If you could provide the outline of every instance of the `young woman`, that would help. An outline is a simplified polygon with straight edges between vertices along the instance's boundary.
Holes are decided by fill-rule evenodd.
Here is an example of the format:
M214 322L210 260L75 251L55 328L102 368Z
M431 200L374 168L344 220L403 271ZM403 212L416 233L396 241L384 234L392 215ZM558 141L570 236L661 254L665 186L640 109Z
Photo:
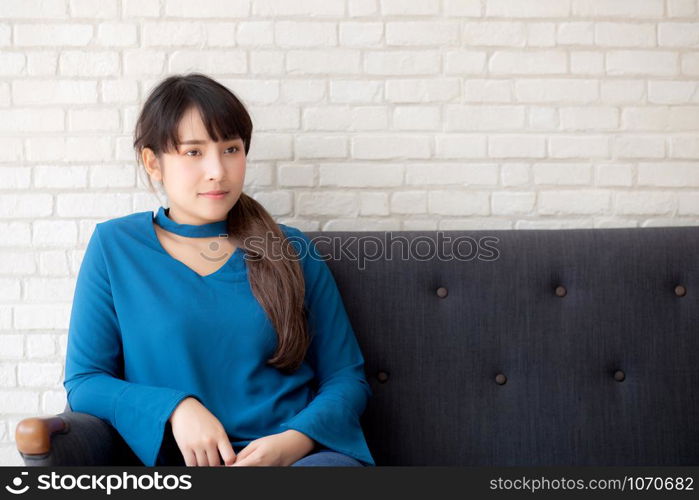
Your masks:
M260 204L242 192L252 131L252 120L240 101L224 86L200 73L167 77L148 96L136 124L134 146L153 190L153 181L163 185L169 208L130 214L98 223L87 246L77 279L69 327L64 385L71 410L97 416L111 423L146 466L179 464L202 466L375 465L358 421L372 392L364 375L364 361L331 272L308 237L296 227L276 223ZM177 454L169 454L163 439L171 431Z

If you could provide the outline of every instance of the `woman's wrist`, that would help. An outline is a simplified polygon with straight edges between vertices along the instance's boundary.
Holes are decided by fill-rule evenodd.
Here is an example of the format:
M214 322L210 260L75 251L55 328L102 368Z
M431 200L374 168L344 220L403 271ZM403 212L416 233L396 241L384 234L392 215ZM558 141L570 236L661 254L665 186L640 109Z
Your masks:
M292 437L295 443L297 443L297 450L302 458L315 449L316 445L316 441L311 438L305 434L301 432L294 429L289 429L283 432L283 433Z

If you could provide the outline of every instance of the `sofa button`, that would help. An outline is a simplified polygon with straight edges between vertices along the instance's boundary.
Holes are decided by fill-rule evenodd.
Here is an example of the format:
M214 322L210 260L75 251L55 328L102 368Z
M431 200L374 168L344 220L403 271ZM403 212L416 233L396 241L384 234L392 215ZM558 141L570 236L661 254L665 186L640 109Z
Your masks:
M557 286L555 290L555 294L560 297L561 297L565 296L567 292L565 287L560 285L558 286Z
M624 380L625 378L625 373L621 370L617 370L614 374L615 381L616 380L620 382Z
M443 287L439 287L436 291L437 295L441 298L443 298L447 296L448 295L448 291L447 288Z
M379 382L384 383L388 380L388 374L384 371L379 371L377 374L377 378Z
M674 290L676 295L681 297L685 295L686 293L686 289L685 287L681 285L677 285Z
M502 385L506 383L507 379L507 377L503 374L501 373L496 375L495 380L497 384Z

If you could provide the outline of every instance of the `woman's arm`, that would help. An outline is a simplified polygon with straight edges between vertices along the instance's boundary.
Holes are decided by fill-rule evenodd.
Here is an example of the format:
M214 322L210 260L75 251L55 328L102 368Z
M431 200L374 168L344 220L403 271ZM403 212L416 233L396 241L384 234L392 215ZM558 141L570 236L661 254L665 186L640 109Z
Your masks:
M364 371L364 360L331 271L309 238L300 231L293 229L291 233L295 246L302 250L302 263L306 284L306 302L310 332L313 338L306 359L315 372L318 382L318 392L308 406L280 426L285 429L294 429L303 433L316 442L327 447L373 465L374 461L367 446L359 419L373 393L366 379Z
M133 383L123 380L123 356L119 324L114 305L108 271L103 255L100 224L97 224L86 249L77 279L70 320L67 347L64 384L70 406L73 411L91 414L110 422L145 465L154 466L161 446L166 422L177 405L186 397L195 395L179 390Z

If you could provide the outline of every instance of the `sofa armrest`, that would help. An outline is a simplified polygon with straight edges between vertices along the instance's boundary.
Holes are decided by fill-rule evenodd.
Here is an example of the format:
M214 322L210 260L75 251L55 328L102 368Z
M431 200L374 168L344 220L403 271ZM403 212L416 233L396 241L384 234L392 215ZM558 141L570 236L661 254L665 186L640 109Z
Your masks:
M68 411L57 415L45 417L35 417L24 419L18 423L15 434L17 448L27 466L86 466L117 465L143 465L112 425L105 420L86 413Z
M51 449L51 436L55 433L64 433L68 432L70 428L70 424L65 420L59 416L52 416L48 417L35 417L24 419L17 425L15 437L18 451L24 455L43 455L49 453Z

